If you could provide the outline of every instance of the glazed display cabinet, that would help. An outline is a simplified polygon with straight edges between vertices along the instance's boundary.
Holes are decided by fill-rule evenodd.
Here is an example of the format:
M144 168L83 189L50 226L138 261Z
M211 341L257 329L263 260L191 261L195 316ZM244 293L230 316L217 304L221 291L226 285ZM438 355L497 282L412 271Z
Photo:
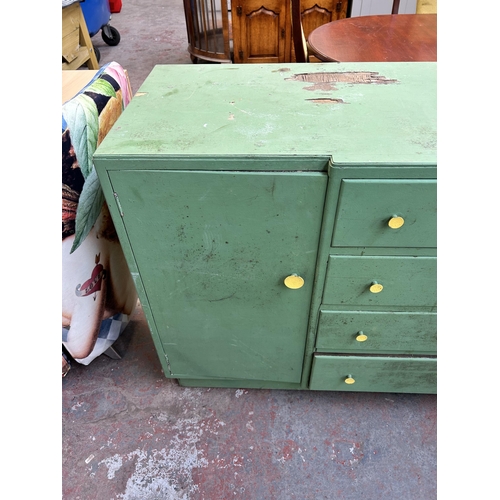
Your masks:
M185 386L269 388L346 391L436 393L437 356L436 227L436 63L399 63L301 64L156 66L95 153L95 166L135 283L165 375Z

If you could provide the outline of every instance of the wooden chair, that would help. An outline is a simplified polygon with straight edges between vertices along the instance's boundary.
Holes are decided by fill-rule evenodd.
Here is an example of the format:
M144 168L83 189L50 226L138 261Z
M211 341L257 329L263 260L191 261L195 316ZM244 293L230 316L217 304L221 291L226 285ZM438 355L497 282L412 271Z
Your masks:
M301 5L300 0L291 0L291 9L292 31L292 35L296 62L309 62L309 56L307 42L304 33L301 17Z

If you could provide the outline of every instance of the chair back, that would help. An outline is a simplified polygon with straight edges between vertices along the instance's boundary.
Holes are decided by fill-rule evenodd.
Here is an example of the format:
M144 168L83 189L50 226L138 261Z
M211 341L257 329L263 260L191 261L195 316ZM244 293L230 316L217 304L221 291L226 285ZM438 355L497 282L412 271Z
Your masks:
M301 17L301 7L300 0L291 0L292 33L295 55L296 62L309 62L309 56L308 52L307 41L304 34Z

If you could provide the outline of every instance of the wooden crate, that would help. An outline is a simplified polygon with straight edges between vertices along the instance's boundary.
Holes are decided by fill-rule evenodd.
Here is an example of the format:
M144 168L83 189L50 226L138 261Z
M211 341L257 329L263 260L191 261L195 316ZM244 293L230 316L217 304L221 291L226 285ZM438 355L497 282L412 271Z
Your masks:
M93 70L99 69L99 65L95 53L82 10L78 1L66 7L62 8L62 70L74 70L79 68L84 65Z

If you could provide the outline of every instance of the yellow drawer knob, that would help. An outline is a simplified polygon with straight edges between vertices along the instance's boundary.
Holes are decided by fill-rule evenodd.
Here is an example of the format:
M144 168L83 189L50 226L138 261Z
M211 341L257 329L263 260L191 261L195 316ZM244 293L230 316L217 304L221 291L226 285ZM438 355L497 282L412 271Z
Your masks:
M356 335L356 340L359 342L363 342L367 340L368 339L367 335L364 334L363 331L359 331Z
M299 289L303 286L305 282L304 279L296 274L292 274L288 276L287 276L284 281L285 286L289 288L290 289Z
M369 291L373 293L378 293L382 291L384 287L383 286L383 285L375 281L370 285Z
M348 375L345 379L345 383L349 385L351 385L355 383L355 379L350 375Z
M403 226L405 221L404 221L403 217L394 215L391 218L388 222L388 226L392 229L397 229Z

